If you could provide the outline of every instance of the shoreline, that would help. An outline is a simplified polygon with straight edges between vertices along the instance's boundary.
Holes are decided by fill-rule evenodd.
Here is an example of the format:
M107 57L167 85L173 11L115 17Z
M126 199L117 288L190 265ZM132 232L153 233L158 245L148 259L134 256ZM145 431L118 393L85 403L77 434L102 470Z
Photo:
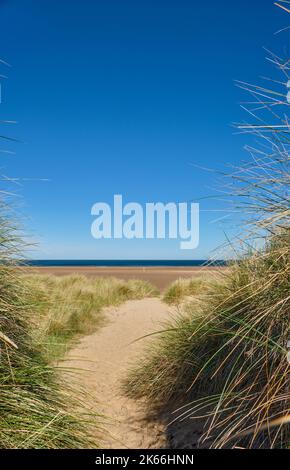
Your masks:
M138 279L149 282L159 289L162 290L166 289L171 283L181 278L190 278L199 277L205 275L211 275L227 268L224 267L210 266L193 267L169 266L163 267L157 266L131 267L122 267L76 266L27 266L22 268L26 274L36 274L61 276L76 275L83 275L83 276L100 278L107 277L113 277L127 281L131 279Z

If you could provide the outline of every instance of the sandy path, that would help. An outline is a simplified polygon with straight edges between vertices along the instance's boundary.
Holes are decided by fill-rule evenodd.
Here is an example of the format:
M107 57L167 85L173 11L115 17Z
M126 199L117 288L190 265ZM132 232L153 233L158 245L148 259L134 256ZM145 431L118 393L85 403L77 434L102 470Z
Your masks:
M108 324L95 334L83 338L76 348L71 351L64 365L84 369L80 374L82 386L92 395L96 402L96 410L111 418L107 427L108 433L101 447L118 449L127 448L133 449L166 448L166 441L163 426L159 424L149 423L145 420L146 413L142 410L142 403L128 398L123 395L120 388L121 382L131 364L136 362L150 339L148 338L132 343L137 339L160 329L160 323L169 316L169 307L156 298L137 301L130 301L117 308L106 309L106 315L108 319Z

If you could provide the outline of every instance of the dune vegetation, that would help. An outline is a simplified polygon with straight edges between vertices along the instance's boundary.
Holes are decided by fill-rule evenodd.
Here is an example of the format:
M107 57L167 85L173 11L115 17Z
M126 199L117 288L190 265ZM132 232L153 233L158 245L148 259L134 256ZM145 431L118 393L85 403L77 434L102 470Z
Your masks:
M9 179L3 176L3 188L0 192L0 249L1 253L0 276L0 449L52 448L98 448L104 430L100 424L103 419L95 410L97 405L91 406L89 397L84 390L75 390L71 384L72 372L69 378L55 361L60 360L67 350L81 335L91 333L101 326L105 320L103 308L112 305L117 305L129 299L138 299L159 294L149 283L136 280L125 282L114 279L89 279L79 276L60 277L28 275L25 268L20 268L16 260L21 259L25 246L20 236L15 208L11 208L14 200Z
M198 420L204 432L196 446L219 448L290 448L290 365L289 361L290 265L290 228L289 167L290 131L286 95L288 61L272 55L271 60L287 77L275 82L275 90L240 83L241 88L246 88L256 100L249 116L259 123L241 127L261 141L260 147L248 146L252 158L250 162L234 170L226 190L245 219L242 223L245 250L218 280L197 279L176 281L164 294L164 301L179 308L176 314L150 344L146 354L125 380L124 388L129 397L145 399L150 413L175 408L174 419ZM92 410L85 392L75 392L56 364L75 341L83 335L92 333L106 322L105 307L118 305L125 301L158 295L150 284L135 280L125 282L115 279L90 279L80 276L61 277L29 275L14 265L15 257L19 258L22 244L12 216L5 202L6 193L0 194L0 251L0 449L52 448L97 448L102 438L102 417ZM270 112L274 121L266 125L265 112ZM262 110L262 115L256 116L256 109Z
M117 306L128 300L136 300L160 294L150 283L133 279L126 282L115 278L90 278L79 275L62 276L36 275L24 275L24 280L33 292L33 298L38 314L31 316L31 321L34 326L33 331L33 337L35 342L40 345L49 360L55 360L62 356L67 350L80 336L93 333L106 322L106 316L103 309L109 306Z
M148 352L142 363L132 371L126 382L127 393L133 397L146 397L150 407L172 408L172 401L179 409L177 416L183 419L187 417L196 418L203 416L205 445L216 447L240 446L253 447L283 447L289 443L289 429L283 423L289 412L289 368L286 346L289 335L289 240L282 236L270 242L263 252L244 260L232 268L230 276L219 285L212 286L204 300L187 304L182 312L170 321Z
M0 339L1 352L0 371L0 448L12 449L19 448L98 448L102 433L100 423L103 419L89 407L89 397L81 390L76 391L67 383L63 373L55 364L55 359L60 359L67 349L80 335L94 331L106 320L101 308L111 305L117 305L128 299L136 299L157 294L149 284L134 280L127 283L113 279L89 279L78 276L59 278L48 276L23 275L22 270L14 266L13 257L21 247L15 227L11 223L4 203L3 214L0 220L1 256L5 263L0 266Z
M101 437L100 424L101 418L88 409L88 397L78 389L77 396L69 384L64 383L64 376L54 364L54 359L60 359L72 342L82 335L96 330L106 320L101 308L111 305L118 305L127 299L136 299L157 294L149 284L133 280L127 283L114 279L89 279L79 276L71 276L60 278L49 276L23 275L13 266L1 266L0 271L1 292L0 301L1 316L0 325L1 358L0 367L0 407L1 411L0 448L76 448L97 447ZM9 237L10 232L6 232L5 237Z
M58 370L46 360L41 347L33 341L31 318L38 315L37 305L32 302L32 290L22 278L9 260L11 256L20 247L15 228L10 224L4 204L2 208L3 213L0 220L1 256L5 263L0 265L0 345L1 349L0 376L0 448L12 449L17 448L80 448L98 445L99 419L94 413L88 413L80 395L78 400L74 398L69 386L63 382L60 387Z
M189 300L193 297L202 296L206 294L211 285L215 282L214 279L215 277L213 273L208 273L204 275L196 278L184 279L186 278L181 278L172 283L165 291L163 295L163 301L169 305L178 305L187 300Z
M205 295L179 309L179 315L168 323L164 331L159 334L143 359L131 372L125 383L125 390L130 397L145 397L151 410L158 408L171 410L175 406L174 420L198 419L204 433L196 445L206 447L284 448L290 445L289 423L290 419L290 366L287 354L289 349L290 279L290 230L289 165L290 129L287 114L286 79L273 81L275 89L253 86L239 82L240 87L250 92L253 109L249 109L250 118L255 120L254 124L240 126L241 130L254 135L255 144L247 146L251 159L226 177L226 183L223 191L231 201L229 211L239 212L243 232L237 236L238 243L231 242L230 250L235 249L237 262L227 269L227 276L221 275L221 282L207 285ZM174 284L165 295L165 301L177 304L189 287L188 280ZM284 75L286 61L272 54L270 59ZM270 113L272 123L266 124Z

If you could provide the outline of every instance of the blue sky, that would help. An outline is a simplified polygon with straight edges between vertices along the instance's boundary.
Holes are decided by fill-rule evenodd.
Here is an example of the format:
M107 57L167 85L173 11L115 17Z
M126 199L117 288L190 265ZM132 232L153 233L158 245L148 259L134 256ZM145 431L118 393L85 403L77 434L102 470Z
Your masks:
M271 74L271 67L265 60L264 46L280 53L282 38L274 32L286 25L286 16L274 6L271 0L253 0L210 0L203 2L180 0L108 0L104 1L8 0L0 2L1 28L1 57L13 65L9 68L2 66L0 71L9 78L2 82L1 117L18 121L18 125L6 127L1 132L20 139L23 143L4 145L17 153L13 156L2 154L2 173L24 179L16 191L22 199L18 204L27 233L39 244L32 257L46 259L122 259L126 258L205 259L224 239L224 231L229 233L233 227L215 220L224 214L215 210L224 208L215 201L204 197L214 194L215 178L213 173L197 169L194 165L220 169L227 163L234 164L248 157L242 147L246 143L245 136L235 135L230 123L246 118L237 104L246 97L234 85L235 78L257 83L257 76ZM93 219L90 213L92 205L97 201L112 202L113 194L122 194L126 202L201 201L200 245L194 252L180 251L178 241L143 241L93 240L90 230Z

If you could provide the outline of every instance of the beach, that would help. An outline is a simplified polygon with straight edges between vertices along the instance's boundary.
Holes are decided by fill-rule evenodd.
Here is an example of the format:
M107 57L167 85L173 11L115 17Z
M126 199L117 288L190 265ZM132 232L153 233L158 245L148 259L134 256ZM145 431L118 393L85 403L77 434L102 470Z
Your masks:
M25 268L29 274L37 274L63 276L74 275L81 275L89 277L103 278L112 277L125 280L134 279L138 279L149 282L162 291L168 287L173 282L180 278L193 278L215 273L221 269L225 269L227 268L205 266L203 267L150 267L119 267L69 266L54 266L42 267L29 267Z

